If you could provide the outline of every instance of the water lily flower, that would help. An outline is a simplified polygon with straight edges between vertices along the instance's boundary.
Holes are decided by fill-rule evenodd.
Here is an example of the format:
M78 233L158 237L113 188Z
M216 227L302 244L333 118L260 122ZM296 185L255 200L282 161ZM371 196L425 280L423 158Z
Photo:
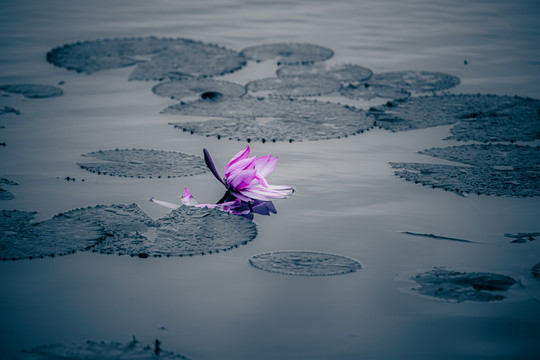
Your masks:
M202 208L218 209L228 213L253 218L253 213L264 215L276 214L276 209L270 199L287 197L293 193L291 186L269 185L266 178L275 168L278 158L270 155L259 157L249 157L249 146L239 152L225 165L224 170L225 177L221 178L207 149L203 149L205 162L212 173L227 189L226 194L215 204L199 204L194 198L187 188L185 188L181 199L184 205ZM181 205L171 203L151 198L150 201L172 209L178 209Z
M224 172L225 178L221 178L207 149L203 149L205 162L212 173L231 193L234 196L242 201L248 202L256 200L261 201L269 201L274 198L284 198L292 194L291 186L271 185L267 182L266 178L274 169L278 161L278 157L273 157L270 155L259 157L249 157L250 149L248 145L247 147L236 154L224 167Z

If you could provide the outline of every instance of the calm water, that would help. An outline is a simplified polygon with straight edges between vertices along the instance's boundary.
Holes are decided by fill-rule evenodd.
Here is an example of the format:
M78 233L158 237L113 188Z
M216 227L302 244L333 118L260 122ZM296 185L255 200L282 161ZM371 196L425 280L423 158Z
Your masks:
M146 260L83 253L52 259L0 263L0 358L10 358L20 349L38 345L99 340L128 342L133 334L144 344L159 338L164 348L197 359L452 359L533 358L540 353L539 336L540 283L529 276L529 269L540 260L539 243L510 244L504 233L539 232L540 202L534 198L462 197L408 183L392 175L388 161L425 161L416 151L431 147L455 144L445 140L449 126L401 133L373 130L359 136L338 140L298 143L252 144L254 154L277 154L281 160L271 177L272 183L292 185L297 191L292 198L275 202L279 214L255 219L260 234L251 244L229 252L202 257ZM442 71L462 78L454 92L540 97L540 3L536 1L286 1L114 1L1 1L0 6L0 83L64 83L62 98L24 99L17 96L0 97L0 105L21 109L22 115L0 117L0 138L9 144L0 150L0 175L22 184L9 189L16 197L1 204L4 209L36 210L40 221L66 210L89 205L136 202L153 217L163 216L167 211L147 201L151 196L176 203L185 185L205 203L221 198L222 188L210 174L178 179L132 180L94 175L76 166L84 152L115 148L152 148L200 154L206 146L221 165L246 144L187 135L167 125L179 117L158 113L172 101L151 94L152 83L126 81L131 69L108 71L87 76L53 67L44 60L47 51L62 44L97 38L152 35L191 38L240 50L246 46L276 42L310 42L335 50L331 63L356 63L376 71L409 70ZM511 275L524 284L511 292L508 301L484 304L439 302L409 294L407 276L438 265L464 271L483 271ZM359 260L365 269L343 276L307 278L270 274L251 268L246 261L252 256L267 251L293 249L321 251L345 255ZM239 82L271 76L275 69L271 62L251 65L224 78ZM469 244L406 236L402 230L478 241L484 244ZM61 179L66 176L87 180L68 183Z

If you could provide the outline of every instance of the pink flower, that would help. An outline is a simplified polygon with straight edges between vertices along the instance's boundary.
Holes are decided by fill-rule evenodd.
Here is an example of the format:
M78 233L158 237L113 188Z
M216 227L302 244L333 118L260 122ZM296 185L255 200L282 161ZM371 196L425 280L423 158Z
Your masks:
M239 152L225 165L224 169L225 179L221 178L207 149L203 149L206 164L211 171L218 180L223 183L233 196L242 201L248 202L256 200L261 201L269 201L275 198L284 198L291 195L293 190L290 186L270 185L266 178L274 169L279 159L270 155L259 157L249 157L250 149L248 145L247 147Z

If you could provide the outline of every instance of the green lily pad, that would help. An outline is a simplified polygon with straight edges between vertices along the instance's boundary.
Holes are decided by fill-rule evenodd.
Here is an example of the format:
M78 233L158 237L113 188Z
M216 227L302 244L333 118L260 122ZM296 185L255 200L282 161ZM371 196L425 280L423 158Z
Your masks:
M43 257L48 256L63 255L87 249L103 239L105 235L103 228L98 225L92 224L76 219L66 217L61 214L41 222L32 222L36 213L14 210L0 210L0 258L4 260L12 260Z
M332 57L334 53L331 49L316 45L301 43L277 43L273 44L267 44L254 46L243 49L240 53L246 57L246 58L258 61L263 61L277 58L278 65L307 64L326 60Z
M344 137L362 132L372 126L372 119L366 117L364 112L355 108L332 103L314 101L279 98L268 98L264 99L247 96L237 99L230 99L219 102L212 102L198 101L173 105L163 111L163 113L201 116L221 119L195 122L186 122L172 123L175 127L194 134L247 141L257 140L262 141L294 141L327 139Z
M35 84L8 84L4 85L0 85L0 90L4 91L9 93L20 94L27 98L44 98L61 96L63 94L63 90L59 88L54 86ZM8 108L4 107L4 112L10 112L18 114L18 111L12 108Z
M256 255L249 259L249 263L254 267L261 270L282 274L291 275L318 276L339 275L357 271L362 268L361 264L357 261L353 259L339 255L308 251L279 251Z
M198 156L178 152L158 150L132 149L118 149L114 150L102 150L81 155L87 157L91 157L105 162L77 163L81 168L98 174L125 177L150 178L173 177L191 176L205 173L207 170L203 159Z
M277 71L277 76L281 78L290 77L307 77L328 78L345 84L356 83L369 79L374 74L371 70L362 66L353 64L333 65L330 66L324 63L314 63L316 64L304 65L293 65L281 66Z
M160 349L158 340L156 340L157 345L151 346L145 346L134 340L127 343L86 341L85 343L79 344L74 343L65 345L57 344L38 346L32 348L28 350L23 350L17 359L22 360L56 360L60 359L81 360L97 359L104 360L154 360L157 358L165 360L189 360L187 357Z
M484 141L532 141L540 138L540 124L538 112L540 108L540 101L519 97L488 95L463 95L424 96L398 100L370 109L369 114L376 122L379 127L394 131L404 131L458 123L448 139Z
M167 38L145 37L143 38L126 38L108 39L80 42L65 45L51 50L47 55L47 61L57 66L76 71L90 74L99 71L137 65L130 76L130 80L161 80L182 75L199 77L222 74L239 69L245 64L245 58L235 51L226 49L218 46L181 38Z
M505 294L511 287L517 283L515 279L509 276L490 273L466 272L460 272L448 270L441 268L436 268L413 276L412 279L420 285L413 289L422 295L439 299L451 302L483 302L500 301L506 298Z
M465 164L461 166L421 163L390 163L395 170L395 174L407 180L437 188L441 188L459 193L470 193L503 196L526 197L540 195L540 185L538 181L540 177L540 147L509 145L489 145L468 145L429 149L421 152L423 154Z
M223 97L242 97L246 92L245 87L241 85L227 81L222 80L204 79L182 79L184 80L165 81L158 84L151 89L156 95L173 99L182 99L188 97L192 97L196 96L206 100L222 100Z
M270 95L287 96L293 97L300 96L317 96L334 92L341 88L341 83L335 80L329 78L310 76L300 76L296 77L288 76L290 77L266 78L248 82L246 85L248 92L253 93L264 92Z

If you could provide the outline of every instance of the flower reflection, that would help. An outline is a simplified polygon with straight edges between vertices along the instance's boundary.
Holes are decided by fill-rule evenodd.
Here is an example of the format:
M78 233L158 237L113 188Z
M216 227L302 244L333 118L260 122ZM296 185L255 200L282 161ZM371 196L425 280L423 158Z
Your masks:
M239 152L225 165L224 170L225 177L221 178L207 149L203 149L205 162L212 173L227 189L226 194L215 204L199 204L194 198L186 187L181 198L183 205L205 208L218 209L232 214L246 217L252 219L254 213L262 215L269 215L277 212L271 200L277 198L284 198L291 195L293 191L292 187L281 185L270 185L266 178L274 169L279 159L270 155L259 157L249 157L250 150L248 146ZM158 204L169 208L176 209L182 206L150 198L150 200Z

